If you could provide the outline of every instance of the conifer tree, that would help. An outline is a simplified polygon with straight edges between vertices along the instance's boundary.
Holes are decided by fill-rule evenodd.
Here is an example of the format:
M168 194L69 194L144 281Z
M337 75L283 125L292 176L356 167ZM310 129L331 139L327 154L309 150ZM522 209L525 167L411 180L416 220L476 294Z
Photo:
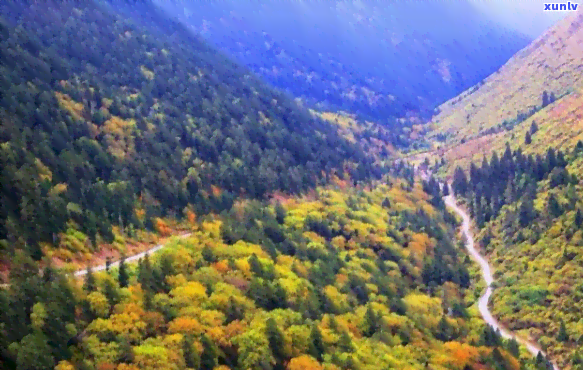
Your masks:
M466 176L462 169L458 166L455 171L454 173L453 180L453 188L455 192L456 193L465 196L468 190L468 184Z
M244 313L242 309L241 309L233 297L229 297L229 300L225 314L227 324L228 324L236 320L242 320L244 317Z
M583 224L583 215L580 209L577 209L574 222L577 229L580 229Z
M278 201L275 206L275 210L276 222L277 220L278 224L283 225L285 220L286 215L286 211L285 209L279 201Z
M531 135L534 135L538 130L538 125L537 127L536 121L533 120L531 124L530 129L529 131Z
M217 365L217 353L214 345L210 339L208 338L206 334L203 334L201 341L203 348L202 353L200 357L200 365L199 370L213 370Z
M547 206L547 210L550 215L554 218L559 217L563 212L563 210L555 195L551 193L549 196Z
M569 340L569 337L566 328L565 322L562 319L560 325L560 327L557 336L557 340L561 342L565 342Z
M352 352L354 349L353 343L349 333L345 331L343 331L340 336L340 338L338 344L339 349L343 352Z
M309 339L309 344L308 353L319 361L322 361L322 357L325 352L325 348L323 340L322 335L316 323L315 322L312 326Z
M199 369L200 363L200 359L197 352L194 348L194 338L190 335L184 335L182 342L182 349L184 361L186 368L191 369Z
M285 353L285 342L284 337L273 318L268 318L266 325L266 335L269 342L269 346L272 352L273 356L279 364L283 363L287 357Z
M108 300L109 305L112 307L116 305L120 301L120 297L119 292L117 287L113 281L109 279L105 279L104 284L103 290L104 294Z
M90 293L95 291L96 289L96 284L95 277L93 273L93 270L91 266L88 266L87 270L86 271L85 279L83 288L86 292Z
M549 97L547 91L545 90L542 95L542 106L543 108L547 106L549 103Z
M248 261L252 272L258 277L263 277L263 267L256 254L252 254L251 257L249 257Z
M175 275L175 271L173 263L173 259L170 255L165 253L161 256L160 261L160 266L159 268L160 274L158 282L159 287L163 292L167 293L170 291L171 287L167 281L167 277Z
M443 196L445 197L450 195L449 188L448 184L444 184L443 187Z
M583 357L581 354L580 350L577 350L573 355L571 358L571 363L573 367L574 370L579 370L583 368Z
M366 330L364 334L369 337L370 337L379 330L379 319L377 315L372 308L370 304L369 304L366 311L365 316L365 321L367 329Z
M508 342L508 350L514 357L518 358L520 353L519 343L517 341L513 336Z
M532 199L528 197L524 197L519 208L519 222L521 227L525 227L529 226L531 222L535 219L536 215L536 211L535 211Z
M531 135L530 132L526 132L525 139L524 141L526 145L528 145L532 143Z
M122 255L122 256L119 263L118 274L118 280L120 287L124 288L128 286L129 282L129 274L127 270L127 266L125 261L126 259L125 255Z
M386 208L390 208L391 206L391 204L388 198L385 197L381 205L382 205L382 207Z
M211 248L207 245L205 245L202 250L201 253L204 261L205 261L208 263L213 263L217 262L217 259L214 253Z
M452 339L452 329L447 320L445 315L443 315L440 320L438 324L436 338L444 342L448 341Z

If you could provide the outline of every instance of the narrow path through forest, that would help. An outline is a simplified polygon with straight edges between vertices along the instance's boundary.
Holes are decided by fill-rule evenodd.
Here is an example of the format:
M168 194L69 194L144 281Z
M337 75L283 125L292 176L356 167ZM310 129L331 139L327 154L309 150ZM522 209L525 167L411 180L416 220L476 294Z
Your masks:
M126 258L125 262L132 262L144 257L148 254L154 253L166 247L172 240L167 240L163 243L161 243L147 250L128 257ZM84 276L87 272L87 268L83 268L76 271L72 274L76 277ZM106 270L106 264L96 266L92 266L92 269L94 272ZM192 233L187 233L174 236L180 238L185 238L189 237ZM110 263L110 267L115 267L119 266L120 260ZM0 289L5 289L9 287L9 283L0 284Z
M171 240L166 240L165 242L157 245L147 250L134 255L130 256L125 259L125 262L132 262L144 257L148 254L154 253L162 249L167 246L167 244L171 242ZM102 264L104 265L92 266L93 272L102 271L106 269L106 264ZM73 275L77 277L85 275L87 272L87 268L78 270ZM184 238L188 237L192 234L187 232L186 234L177 235L176 237L180 238ZM120 260L110 263L110 267L115 267L119 266Z
M462 226L462 233L465 239L465 246L471 256L480 266L482 272L482 276L487 286L486 290L479 300L479 310L485 321L495 329L499 331L502 336L507 339L514 338L521 344L525 346L531 354L535 356L542 350L536 344L517 336L513 333L503 327L496 318L494 318L488 306L489 300L493 292L492 284L494 281L490 265L484 256L481 255L475 247L474 238L471 229L470 217L467 212L457 205L456 199L450 185L450 194L444 198L446 205L462 217L463 221ZM559 370L559 368L553 363L553 370Z

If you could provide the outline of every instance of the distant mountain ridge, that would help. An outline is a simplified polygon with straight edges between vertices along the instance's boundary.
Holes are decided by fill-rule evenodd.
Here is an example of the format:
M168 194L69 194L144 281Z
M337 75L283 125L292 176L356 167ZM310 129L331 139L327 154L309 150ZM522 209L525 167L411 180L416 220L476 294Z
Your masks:
M429 117L434 107L479 81L494 71L513 54L528 43L529 38L495 24L477 11L469 2L461 1L445 5L438 2L412 2L304 3L286 1L278 2L255 3L226 1L220 3L165 1L157 1L161 6L204 37L235 57L277 87L285 89L295 96L321 107L345 110L369 117L385 119L387 125L394 125L393 119L411 115Z

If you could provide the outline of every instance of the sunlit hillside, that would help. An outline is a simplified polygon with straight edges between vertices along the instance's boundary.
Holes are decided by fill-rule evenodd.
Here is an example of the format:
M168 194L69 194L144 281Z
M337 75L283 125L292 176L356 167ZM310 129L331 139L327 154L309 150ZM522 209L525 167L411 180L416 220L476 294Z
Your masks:
M530 115L531 110L540 108L544 91L554 94L557 98L567 93L577 90L582 85L583 51L581 44L583 40L583 13L579 11L551 28L512 58L498 71L487 78L481 83L469 89L459 96L450 100L439 107L439 113L432 120L433 136L449 143L459 143L502 128L504 121L511 123L520 115Z

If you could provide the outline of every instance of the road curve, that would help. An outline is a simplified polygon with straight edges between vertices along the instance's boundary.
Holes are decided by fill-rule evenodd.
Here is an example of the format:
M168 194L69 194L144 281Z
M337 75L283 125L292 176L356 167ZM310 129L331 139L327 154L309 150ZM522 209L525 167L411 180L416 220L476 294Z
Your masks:
M164 248L170 241L168 239L166 242L157 245L143 252L127 257L125 261L130 262L135 261L146 256L146 254L151 254L156 252ZM102 271L106 269L106 265L105 264L101 265L92 267L93 272ZM74 274L75 277L83 276L87 273L87 269L77 270ZM119 266L120 260L110 263L110 267L115 267ZM184 238L189 237L192 233L182 234L175 237Z
M534 356L541 352L546 356L537 345L527 340L521 338L504 328L493 316L488 306L489 300L493 292L492 284L494 280L489 262L476 250L472 232L470 226L471 224L469 215L463 209L457 205L455 197L450 187L450 194L444 198L446 205L462 217L463 221L461 231L466 240L465 245L472 258L479 264L481 269L483 278L487 286L485 293L479 298L479 311L486 322L495 329L500 331L500 333L505 339L515 338L518 342L526 347L530 353ZM559 370L559 368L553 363L553 370Z

